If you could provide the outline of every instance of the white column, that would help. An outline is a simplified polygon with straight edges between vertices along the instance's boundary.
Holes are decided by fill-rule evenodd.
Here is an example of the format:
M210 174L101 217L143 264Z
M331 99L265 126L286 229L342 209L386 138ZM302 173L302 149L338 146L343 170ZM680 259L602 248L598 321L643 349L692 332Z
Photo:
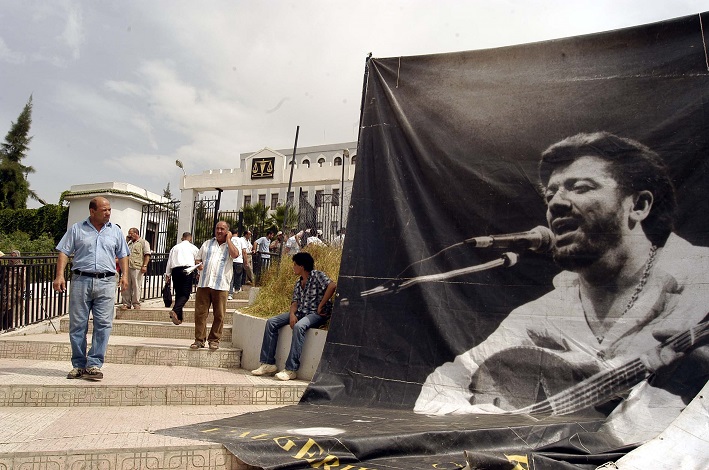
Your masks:
M181 238L183 233L189 231L191 232L191 228L194 210L195 189L181 189L180 209L178 223L178 243Z

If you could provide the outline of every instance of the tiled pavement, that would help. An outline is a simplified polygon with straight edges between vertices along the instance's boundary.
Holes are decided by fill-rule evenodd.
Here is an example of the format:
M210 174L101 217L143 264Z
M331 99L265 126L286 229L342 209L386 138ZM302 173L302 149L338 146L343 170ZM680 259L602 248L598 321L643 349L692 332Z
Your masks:
M219 351L189 350L192 336L184 337L184 331L192 332L193 324L184 323L178 327L165 320L168 310L153 302L154 307L145 304L143 311L125 312L117 323L140 325L112 331L102 381L68 380L66 374L70 367L68 333L24 333L0 336L0 470L127 469L249 469L219 444L154 434L155 430L204 422L244 413L297 403L307 384L303 381L280 382L272 378L254 377L239 368L241 351L223 340ZM64 321L55 321L55 326L65 328ZM240 304L231 302L230 312ZM189 313L184 322L193 321Z

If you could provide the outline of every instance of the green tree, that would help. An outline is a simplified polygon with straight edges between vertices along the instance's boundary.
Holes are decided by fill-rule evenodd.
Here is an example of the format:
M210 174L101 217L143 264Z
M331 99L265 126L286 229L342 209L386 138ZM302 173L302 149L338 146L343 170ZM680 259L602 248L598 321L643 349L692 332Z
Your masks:
M270 219L271 224L277 226L279 230L286 231L290 228L296 228L298 221L298 213L295 207L280 204L276 208L275 214L272 215Z
M0 233L0 250L7 254L14 250L19 250L22 254L33 253L40 253L49 254L55 252L54 248L57 243L47 234L42 234L34 240L30 239L30 236L26 233L19 230L9 234Z
M44 204L34 191L30 189L27 176L35 171L33 167L22 164L22 159L26 157L32 139L29 135L31 125L32 97L31 95L15 123L14 121L0 148L0 209L6 208L17 209L26 208L27 198L30 197Z
M245 227L253 227L256 223L256 213L253 205L248 204L243 206L242 210L243 214L243 222Z
M254 225L259 227L260 233L264 232L264 228L267 222L269 209L262 203L258 203L254 204L254 211L256 219Z
M170 189L170 184L168 181L166 188L164 188L163 193L163 197L170 200L173 200L173 196Z
M261 232L266 224L268 217L268 208L261 202L251 205L245 205L242 209L244 215L243 218L244 227L258 227Z
M207 207L204 202L200 200L195 209L193 233L193 243L198 246L199 246L206 240L210 239L214 234L214 224L213 215L209 212Z

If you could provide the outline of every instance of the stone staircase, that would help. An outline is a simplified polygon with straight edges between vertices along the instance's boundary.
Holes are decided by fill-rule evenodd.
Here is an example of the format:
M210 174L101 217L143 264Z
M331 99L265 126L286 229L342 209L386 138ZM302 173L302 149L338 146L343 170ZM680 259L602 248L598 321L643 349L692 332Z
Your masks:
M0 336L0 470L31 469L42 470L84 469L119 470L142 468L159 469L243 469L252 468L242 463L220 444L165 436L154 434L155 430L204 422L296 403L304 392L307 382L300 380L283 382L270 378L255 377L241 368L242 350L232 343L233 313L247 302L248 292L244 292L228 303L223 338L218 351L188 349L194 338L194 302L187 303L183 324L174 326L161 302L146 302L142 309L120 312L114 323L103 369L104 379L99 382L66 379L66 373L71 369L68 333L68 316L43 324Z

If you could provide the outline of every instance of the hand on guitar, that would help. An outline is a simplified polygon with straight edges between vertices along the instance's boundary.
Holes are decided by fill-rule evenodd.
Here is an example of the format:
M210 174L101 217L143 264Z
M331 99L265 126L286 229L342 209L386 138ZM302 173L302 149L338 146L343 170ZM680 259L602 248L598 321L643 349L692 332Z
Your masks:
M709 376L709 346L700 342L705 334L699 331L699 336L695 338L688 338L688 342L695 347L681 347L676 349L671 345L667 345L649 353L641 358L642 362L653 374L651 381L652 385L660 387L666 385L667 381L677 373L686 374L693 378L692 382L696 381L696 378ZM683 332L678 329L665 328L654 331L653 336L662 344L668 344L670 338Z

